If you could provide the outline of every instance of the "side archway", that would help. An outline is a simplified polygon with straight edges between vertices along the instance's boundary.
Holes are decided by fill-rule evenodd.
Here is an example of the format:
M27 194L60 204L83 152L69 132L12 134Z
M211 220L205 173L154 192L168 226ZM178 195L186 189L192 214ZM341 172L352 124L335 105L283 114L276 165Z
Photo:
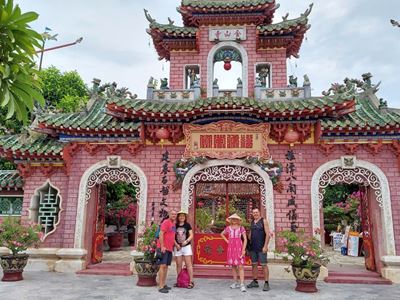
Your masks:
M326 163L320 166L313 175L311 183L311 195L312 213L313 231L315 234L315 229L320 228L321 224L320 212L324 195L324 188L329 185L337 183L356 183L368 185L373 191L381 209L381 213L384 251L383 255L396 255L391 204L389 184L387 178L383 172L378 166L363 160L355 160L353 168L344 168L341 159L337 159Z
M258 165L252 164L247 164L242 160L210 160L203 164L194 166L186 175L182 184L181 209L185 211L189 211L189 207L193 204L193 193L196 182L201 180L222 181L233 181L240 181L255 182L260 184L261 204L265 207L267 220L269 221L270 230L274 232L275 230L274 214L273 191L273 185L267 173L261 169ZM270 246L270 251L275 250L275 239L271 237Z
M212 47L208 54L207 63L207 97L213 97L213 89L214 67L214 57L219 50L223 48L233 48L239 51L241 56L242 62L242 75L243 93L243 97L248 97L248 57L246 49L241 45L235 42L229 41L224 41L226 42L221 42Z
M120 167L110 167L107 160L103 160L93 165L86 170L81 178L79 189L77 211L75 229L74 248L83 248L84 242L84 235L86 223L87 206L93 187L100 183L109 182L115 183L118 182L124 182L132 184L137 188L138 214L137 227L140 231L143 227L146 219L147 197L147 179L140 167L129 161L121 160Z

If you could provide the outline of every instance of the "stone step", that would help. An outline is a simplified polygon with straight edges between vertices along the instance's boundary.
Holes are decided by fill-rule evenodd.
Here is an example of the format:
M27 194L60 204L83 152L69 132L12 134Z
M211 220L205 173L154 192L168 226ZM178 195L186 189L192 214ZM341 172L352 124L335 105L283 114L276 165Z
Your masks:
M88 264L87 269L83 270L77 272L77 274L82 275L99 275L120 276L130 276L133 274L130 268L129 264L123 263L99 263L101 264L89 265Z
M356 272L347 272L333 271L329 271L328 276L331 277L338 277L336 276L343 277L352 277L357 278L361 277L372 278L381 278L381 277L378 273L369 271L360 272L354 271Z
M339 276L329 276L324 279L325 282L330 283L352 284L375 284L386 285L390 285L393 283L389 280L385 279L381 277L359 277Z

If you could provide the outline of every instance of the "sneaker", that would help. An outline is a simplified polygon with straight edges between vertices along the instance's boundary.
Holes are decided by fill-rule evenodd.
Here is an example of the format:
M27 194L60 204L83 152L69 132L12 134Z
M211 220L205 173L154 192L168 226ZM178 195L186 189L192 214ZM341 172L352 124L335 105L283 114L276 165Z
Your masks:
M169 293L169 290L165 287L162 288L158 290L160 291L158 292L163 293Z
M241 284L240 287L241 292L247 292L246 288L244 284Z
M269 291L270 289L269 283L267 282L265 282L263 287L263 291Z
M166 285L165 284L164 289L167 289L168 291L172 289L172 288Z
M258 288L259 286L258 281L254 280L249 284L248 283L247 288Z
M233 283L230 287L232 289L236 289L240 287L241 286L237 283Z

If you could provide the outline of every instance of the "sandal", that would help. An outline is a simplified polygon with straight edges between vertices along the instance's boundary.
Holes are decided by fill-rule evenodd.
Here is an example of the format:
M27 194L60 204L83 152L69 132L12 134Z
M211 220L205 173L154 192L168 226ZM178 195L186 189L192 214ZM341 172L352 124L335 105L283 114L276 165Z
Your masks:
M190 282L187 288L190 289L194 288L194 282Z
M176 287L174 288L178 287L178 285L176 282L174 285L173 283L173 287Z

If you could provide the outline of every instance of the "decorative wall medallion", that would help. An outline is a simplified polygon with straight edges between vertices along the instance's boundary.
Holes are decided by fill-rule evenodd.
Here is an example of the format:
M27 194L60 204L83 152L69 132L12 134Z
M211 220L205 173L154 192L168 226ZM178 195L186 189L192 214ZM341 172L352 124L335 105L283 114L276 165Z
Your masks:
M356 157L354 156L343 156L341 157L342 167L344 169L354 169L356 166Z
M119 156L107 156L107 163L109 168L120 168L121 162L121 157Z

